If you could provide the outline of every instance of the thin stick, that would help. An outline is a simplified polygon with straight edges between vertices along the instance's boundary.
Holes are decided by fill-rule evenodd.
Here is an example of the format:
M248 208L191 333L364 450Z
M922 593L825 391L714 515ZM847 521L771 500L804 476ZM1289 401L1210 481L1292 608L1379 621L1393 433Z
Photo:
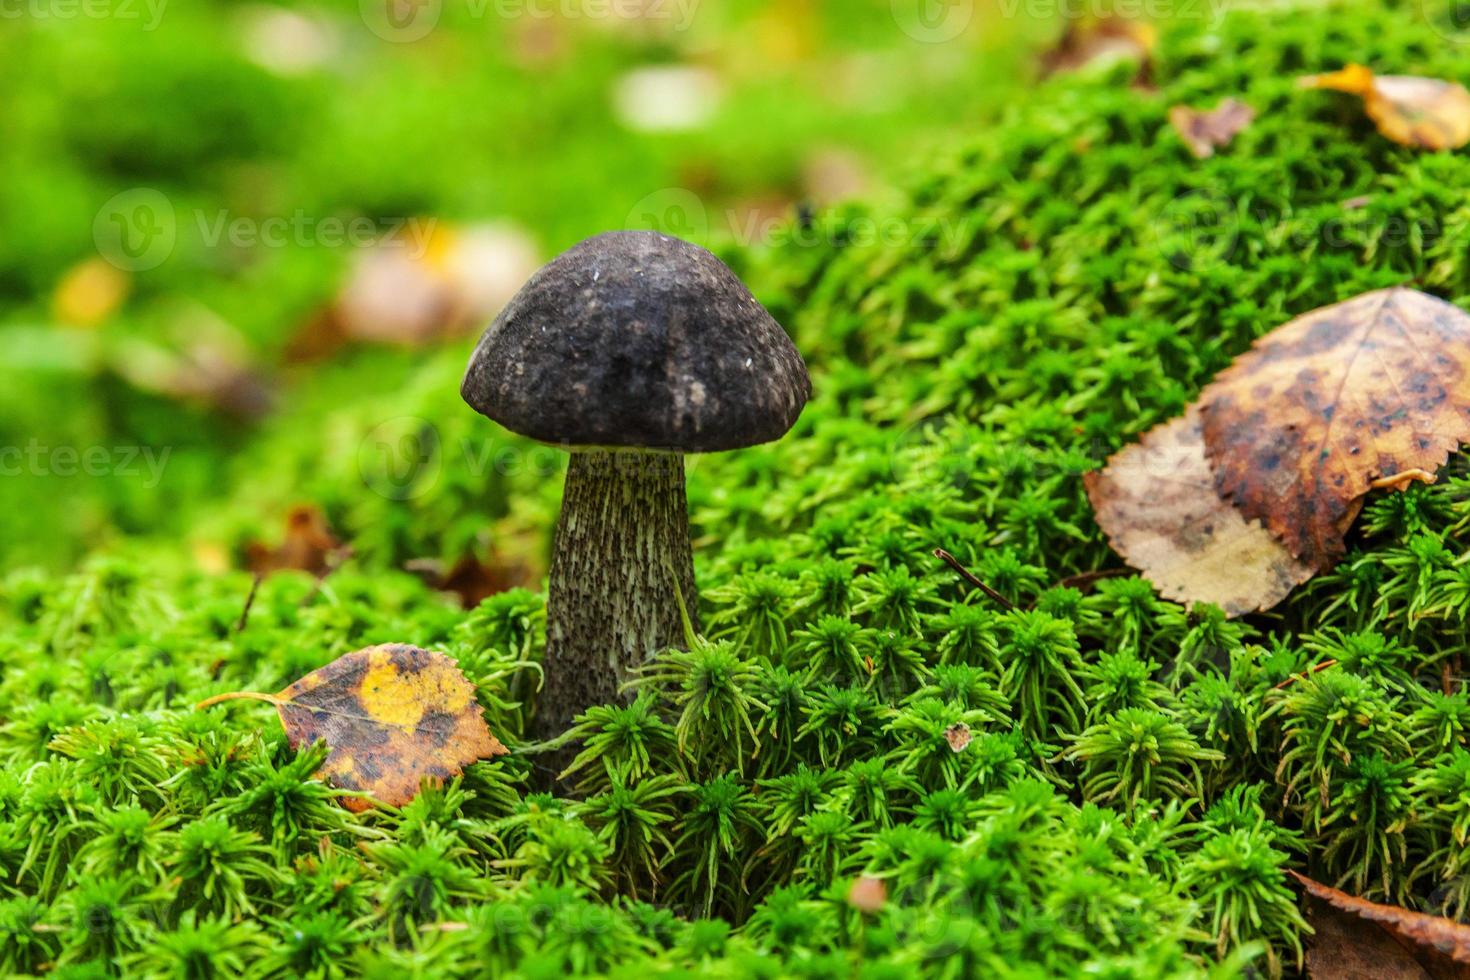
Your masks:
M1017 607L1002 595L990 587L971 572L951 554L942 548L936 548L933 554L948 564L970 584L982 591L985 595L1008 611L1014 611Z
M1273 690L1280 690L1289 686L1298 680L1304 679L1311 675L1338 664L1336 660L1329 659L1319 664L1314 665L1300 673L1289 676L1287 679L1274 686Z
M1069 587L1081 589L1086 589L1098 581L1131 574L1130 569L1116 568L1085 572L1063 578L1058 583L1058 587Z
M213 696L196 703L195 710L201 710L229 700L246 699L262 701L276 705L281 704L281 699L274 695L256 692L231 692Z
M237 633L242 632L245 628L259 589L264 577L262 573L256 572L241 614L233 630Z

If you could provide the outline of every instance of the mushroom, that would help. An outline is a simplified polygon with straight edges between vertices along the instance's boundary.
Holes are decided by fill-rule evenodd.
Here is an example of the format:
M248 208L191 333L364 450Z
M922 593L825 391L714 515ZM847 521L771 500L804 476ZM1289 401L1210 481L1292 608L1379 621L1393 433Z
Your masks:
M550 572L545 679L533 733L540 738L556 737L587 707L618 700L623 683L658 650L684 646L680 596L697 629L697 607L688 524L683 455L741 448L778 439L794 424L812 390L804 362L785 332L729 268L706 249L656 232L608 232L581 242L536 272L488 327L469 361L460 394L472 408L513 431L571 452Z

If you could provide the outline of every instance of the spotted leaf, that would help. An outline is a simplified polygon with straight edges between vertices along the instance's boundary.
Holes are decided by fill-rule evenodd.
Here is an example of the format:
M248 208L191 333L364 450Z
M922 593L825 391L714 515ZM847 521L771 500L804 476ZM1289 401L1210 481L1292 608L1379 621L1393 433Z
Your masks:
M386 643L350 653L307 675L275 695L241 692L217 696L199 704L201 708L231 698L263 699L275 705L292 748L299 749L321 740L330 750L320 772L333 786L366 794L343 798L343 805L357 812L369 808L371 799L399 807L414 798L423 778L448 779L461 773L464 766L508 751L489 731L475 697L475 689L449 657L408 645Z
M1305 566L1328 568L1345 552L1344 535L1361 506L1361 498L1374 488L1400 489L1410 481L1430 482L1449 454L1470 437L1470 316L1455 306L1407 287L1372 292L1303 315L1266 335L1207 386L1200 399L1204 446L1220 495L1238 507L1247 520L1261 520Z

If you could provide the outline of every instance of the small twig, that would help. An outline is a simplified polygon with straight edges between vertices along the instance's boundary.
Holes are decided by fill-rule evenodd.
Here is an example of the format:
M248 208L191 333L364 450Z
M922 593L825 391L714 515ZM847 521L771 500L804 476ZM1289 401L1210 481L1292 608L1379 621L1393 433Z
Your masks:
M237 633L242 632L245 628L259 589L264 577L263 573L257 572L254 576L250 590L239 618L233 630Z
M1012 602L990 587L971 572L951 554L942 548L936 548L932 554L944 561L967 581L1007 611L1013 611L1017 608Z
M1132 574L1131 570L1124 568L1114 568L1085 572L1063 578L1057 583L1057 587L1086 589L1098 581Z
M1308 675L1313 674L1337 664L1337 661L1329 659L1319 664L1314 665L1301 673L1289 676L1287 679L1274 686L1274 690L1280 690L1285 688L1300 679L1305 679Z
M1436 475L1420 468L1411 468L1389 476L1380 477L1370 483L1370 489L1388 489L1401 491L1407 488L1409 483L1416 481L1428 484L1435 482Z
M205 709L226 701L246 699L266 702L278 706L284 703L279 696L257 692L230 692L213 696L200 701L193 706L195 710Z

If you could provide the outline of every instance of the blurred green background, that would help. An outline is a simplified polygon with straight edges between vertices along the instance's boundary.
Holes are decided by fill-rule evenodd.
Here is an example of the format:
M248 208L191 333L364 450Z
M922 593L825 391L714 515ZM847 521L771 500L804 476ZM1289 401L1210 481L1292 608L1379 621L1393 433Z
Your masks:
M481 325L537 265L581 238L606 229L655 226L725 251L759 252L800 218L857 197L880 202L896 179L956 131L975 129L997 115L1036 70L1026 54L1044 41L1049 27L958 0L510 0L281 3L27 0L0 21L0 363L0 564L63 567L118 536L186 540L206 567L237 565L248 542L277 532L290 504L328 505L312 482L318 460L358 461L362 440L416 386L450 386L431 400L436 411L458 412L451 381ZM433 542L449 561L472 541Z

